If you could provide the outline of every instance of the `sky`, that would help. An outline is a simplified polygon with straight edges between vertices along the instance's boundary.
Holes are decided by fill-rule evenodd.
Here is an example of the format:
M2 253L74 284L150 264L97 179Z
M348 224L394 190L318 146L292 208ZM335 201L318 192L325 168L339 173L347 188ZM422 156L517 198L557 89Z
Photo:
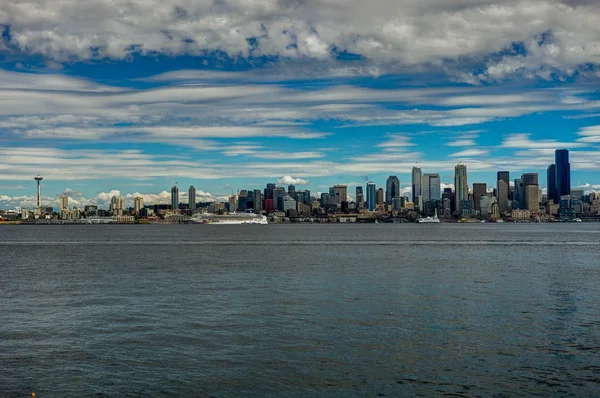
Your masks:
M217 200L243 189L262 189L268 183L289 184L318 193L337 183L349 185L349 192L371 180L383 187L388 175L398 175L404 192L408 192L412 167L417 163L424 173L440 173L444 186L452 186L454 166L460 162L468 166L469 182L485 182L493 188L498 170L510 170L512 180L524 172L539 172L541 189L546 187L546 167L553 162L555 148L570 149L573 186L599 192L600 186L600 3L593 0L494 1L490 0L373 0L367 4L360 0L119 0L8 0L0 3L0 208L34 207L36 174L42 175L42 202L57 207L60 194L68 194L71 205L97 204L103 208L113 195L123 195L131 206L134 196L142 195L147 203L169 203L170 189L176 183L185 202L189 185L197 187L197 201Z

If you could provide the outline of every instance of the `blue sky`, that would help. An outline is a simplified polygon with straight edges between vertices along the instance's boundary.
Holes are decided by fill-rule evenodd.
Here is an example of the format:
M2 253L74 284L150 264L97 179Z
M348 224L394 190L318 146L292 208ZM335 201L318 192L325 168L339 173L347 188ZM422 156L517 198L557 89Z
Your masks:
M368 7L356 0L275 1L154 1L97 0L74 4L54 0L24 1L0 4L0 138L4 154L0 160L0 207L33 206L36 173L43 175L44 202L55 205L59 195L66 191L74 205L105 204L115 193L129 198L142 193L148 203L168 200L168 189L177 182L182 192L193 183L201 200L212 200L242 189L263 188L267 182L297 182L298 188L319 192L336 183L353 186L373 179L381 187L389 174L398 175L403 187L409 187L411 167L417 162L424 172L439 172L443 183L452 184L454 164L466 163L470 182L486 182L492 188L497 170L510 170L514 179L523 172L540 172L540 183L545 186L545 171L558 147L571 149L572 185L600 191L600 5L582 0L532 2L477 0L376 1Z

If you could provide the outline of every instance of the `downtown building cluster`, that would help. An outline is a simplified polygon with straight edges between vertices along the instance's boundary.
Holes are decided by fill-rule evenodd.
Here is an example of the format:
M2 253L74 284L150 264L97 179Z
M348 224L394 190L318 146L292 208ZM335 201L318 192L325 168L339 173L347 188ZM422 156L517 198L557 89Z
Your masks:
M185 222L195 214L204 212L213 213L249 212L260 213L270 216L272 221L357 221L392 220L415 221L422 217L438 217L443 220L489 220L540 221L571 220L580 217L590 219L600 219L600 193L591 193L585 196L584 189L571 189L569 151L563 148L555 151L555 163L548 166L546 177L546 193L541 193L539 173L523 173L512 181L510 171L497 171L495 186L488 187L486 183L468 183L467 165L458 163L454 171L454 188L442 187L440 173L424 173L418 166L412 167L410 188L402 190L399 178L393 175L388 177L384 187L378 187L373 180L355 188L354 198L350 197L347 185L334 185L326 191L313 196L309 190L298 190L295 185L281 186L269 182L264 189L242 190L228 197L227 201L196 202L196 187L189 186L187 203L181 203L177 184L170 189L170 203L156 203L145 206L143 196L133 197L133 207L126 207L125 197L113 196L108 209L101 209L94 205L88 205L81 209L74 207L69 208L69 198L62 194L59 200L59 211L54 214L52 207L41 207L40 202L40 182L44 179L39 175L35 177L37 184L37 205L33 213L26 209L18 209L21 220L54 219L67 221L85 219L101 222L108 221L127 223L150 221ZM17 211L3 214L17 216Z

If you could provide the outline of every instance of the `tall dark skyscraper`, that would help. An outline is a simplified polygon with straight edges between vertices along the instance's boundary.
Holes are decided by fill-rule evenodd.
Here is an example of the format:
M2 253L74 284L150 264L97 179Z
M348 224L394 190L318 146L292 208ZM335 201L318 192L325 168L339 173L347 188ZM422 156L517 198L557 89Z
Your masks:
M510 176L509 171L498 171L497 174L497 181L503 180L502 181L506 182L506 184L510 186Z
M558 199L556 187L556 164L551 164L547 170L547 194L548 200L553 200L553 203L558 203Z
M560 199L560 197L566 195L570 195L571 191L570 170L569 155L569 151L566 149L560 149L555 151L556 180L556 185L557 199Z
M386 190L385 195L386 199L385 200L387 204L391 205L392 203L393 198L401 196L400 195L400 183L398 177L394 176L389 176L386 182Z

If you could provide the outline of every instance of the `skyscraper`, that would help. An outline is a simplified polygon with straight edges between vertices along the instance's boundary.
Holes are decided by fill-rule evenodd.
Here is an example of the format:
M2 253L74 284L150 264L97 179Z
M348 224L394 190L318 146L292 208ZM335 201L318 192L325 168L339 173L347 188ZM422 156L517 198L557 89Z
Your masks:
M356 204L359 208L362 207L363 207L365 199L364 201L364 198L363 187L361 186L357 186L356 189L356 196L355 200Z
M524 173L521 178L524 186L535 185L539 185L538 180L538 173Z
M547 169L547 196L548 200L553 200L553 203L558 203L557 191L556 186L557 179L556 174L556 164L550 164Z
M516 207L522 209L526 208L525 203L525 191L523 181L522 179L515 179L514 184L513 204L514 203L516 203Z
M144 208L143 199L144 198L140 196L136 196L135 198L134 196L134 211L137 216L141 215L140 214L141 209Z
M194 186L190 186L189 189L188 193L189 205L189 209L193 211L194 210L196 209L196 190Z
M292 184L288 185L288 194L291 198L295 198L296 196L296 190L295 185L290 185Z
M262 197L261 191L259 189L255 189L254 192L254 211L255 213L259 213L263 208Z
M385 199L386 204L391 205L393 198L400 196L400 182L397 176L389 176L386 182L386 186Z
M370 211L374 211L374 210L376 206L376 187L375 183L371 181L367 183L367 206Z
M509 199L510 193L510 187L508 182L504 178L500 178L500 174L497 183L497 197L499 214L503 215L510 211L511 207Z
M466 166L461 164L455 165L455 177L454 181L455 187L455 210L460 210L460 201L468 199L468 193L467 170Z
M69 200L68 196L63 194L63 195L60 196L60 211L67 210L68 208L68 204Z
M347 186L345 185L334 185L333 187L333 191L334 195L338 196L339 194L339 205L343 202L347 202L348 201L347 190Z
M171 210L176 211L178 210L179 206L179 190L177 186L178 185L176 185L172 187L171 192Z
M481 210L481 198L482 196L487 194L487 184L485 183L473 183L473 194L474 210L479 211Z
M379 188L377 191L377 196L376 203L378 207L381 206L383 206L385 199L385 194L383 188Z
M503 180L502 181L506 182L506 184L510 186L510 175L509 171L498 171L497 174L497 181Z
M524 173L522 176L524 200L524 204L523 208L528 209L532 214L539 212L539 196L538 173Z
M424 174L422 181L423 182L422 189L422 198L424 203L433 200L441 200L441 182L439 174Z
M561 196L570 195L571 191L570 170L569 155L569 151L566 149L560 149L555 151L556 180L556 185L557 199L560 199Z
M419 167L415 166L412 169L412 200L415 206L418 206L422 211L422 198L423 192L422 188L423 180L422 175L422 171Z

